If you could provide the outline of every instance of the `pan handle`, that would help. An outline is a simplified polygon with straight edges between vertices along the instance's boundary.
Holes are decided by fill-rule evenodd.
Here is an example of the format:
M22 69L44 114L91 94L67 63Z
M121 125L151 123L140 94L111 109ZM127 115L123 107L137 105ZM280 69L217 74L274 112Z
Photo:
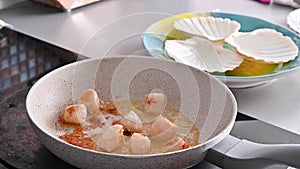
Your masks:
M222 141L210 149L209 149L207 154L205 160L225 169L237 169L244 168L242 169L263 168L285 168L285 169L291 166L296 168L300 168L300 144L262 144L256 143L246 140L241 140L231 135L227 135Z
M253 166L254 163L256 166L260 166L260 168L265 168L268 166L274 165L285 164L293 167L300 168L300 145L296 144L262 144L256 143L246 140L241 140L225 153L225 157L223 163L223 167L232 169L237 168L245 168L245 166Z

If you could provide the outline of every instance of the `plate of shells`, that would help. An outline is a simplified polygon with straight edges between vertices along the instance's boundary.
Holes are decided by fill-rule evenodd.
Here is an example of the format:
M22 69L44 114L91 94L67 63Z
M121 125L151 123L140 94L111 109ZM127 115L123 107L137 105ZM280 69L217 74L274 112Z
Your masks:
M231 88L241 88L254 87L274 81L300 69L300 59L299 55L300 39L300 35L289 29L262 19L243 15L217 12L207 12L205 13L190 13L180 14L157 21L148 27L143 34L143 44L151 56L176 61L191 66L211 74L219 79Z

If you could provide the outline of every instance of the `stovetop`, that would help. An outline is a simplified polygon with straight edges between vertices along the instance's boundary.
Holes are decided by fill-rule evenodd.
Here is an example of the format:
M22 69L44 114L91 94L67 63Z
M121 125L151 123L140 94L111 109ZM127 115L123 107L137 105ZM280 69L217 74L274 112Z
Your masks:
M28 90L27 88L14 94L0 103L1 110L0 111L0 129L1 133L0 138L0 169L21 168L45 168L43 169L52 168L74 168L56 157L45 148L38 140L31 128L26 114L25 105L25 100ZM300 144L300 136L279 128L252 118L239 114L236 122L231 133L231 135L241 139L245 139L260 143L272 144L281 143ZM206 161L203 162L191 168L194 169L219 169L220 167ZM281 165L274 165L267 168L282 168L287 169L289 166ZM255 168L255 162L252 167Z

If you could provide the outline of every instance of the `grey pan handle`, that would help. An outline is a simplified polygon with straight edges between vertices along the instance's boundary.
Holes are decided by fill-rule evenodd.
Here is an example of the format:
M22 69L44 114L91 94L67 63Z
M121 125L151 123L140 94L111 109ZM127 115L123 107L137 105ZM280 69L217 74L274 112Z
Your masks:
M281 166L280 168L291 166L293 167L300 168L300 145L296 144L262 144L256 143L246 140L241 140L229 135L222 141L210 150L207 155L206 160L207 160L225 169L237 169L244 168L242 169L253 168L255 165L255 168L273 168L270 166Z

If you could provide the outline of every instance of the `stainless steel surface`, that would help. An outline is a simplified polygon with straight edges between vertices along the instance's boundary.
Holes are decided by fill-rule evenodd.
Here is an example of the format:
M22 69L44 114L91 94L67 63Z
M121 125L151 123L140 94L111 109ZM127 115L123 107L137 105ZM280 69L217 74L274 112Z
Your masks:
M237 144L241 141L241 140L233 136L229 135L230 136L225 137L225 139L223 140L218 144L209 150L206 156L205 160L210 162L218 166L223 167L224 167L225 154Z
M250 140L254 142L266 144L300 144L300 135L295 134L281 128L268 124L268 123L256 120L251 120L253 121L237 121L234 126L231 132L231 135L241 139L245 139Z
M22 2L27 1L25 0L1 0L0 3L0 10L3 9L16 5Z
M57 46L70 50L77 53L82 53L88 57L96 58L108 53L113 48L120 43L124 43L137 36L139 38L145 29L154 22L171 15L188 12L195 12L218 11L236 13L258 17L280 24L285 25L285 16L293 9L286 7L279 6L274 4L268 6L251 0L233 0L226 2L215 0L206 1L192 0L188 1L172 0L166 0L162 1L158 0L106 0L85 7L79 8L69 13L65 13L50 7L29 1L16 8L0 11L0 18L13 25L15 30ZM142 50L144 49L140 40L133 43L129 49L118 50L118 54L127 54ZM84 47L88 41L89 47Z
M239 112L253 117L295 133L299 135L300 133L300 127L299 123L300 115L300 106L299 102L300 96L300 77L299 79L300 72L295 72L297 73L291 74L287 77L279 79L276 81L269 84L263 85L258 87L245 89L236 89L232 90L236 97L238 101Z
M288 162L294 165L299 165L297 154L299 154L299 150L300 136L289 132L280 128L276 127L260 121L254 120L250 121L237 121L231 133L235 137L229 136L227 137L209 151L205 159L212 163L225 168L270 168L293 168L288 165L278 161ZM239 137L242 139L247 139L253 141L257 141L264 144L259 144L251 142L244 140L237 139L236 137ZM260 156L264 156L264 158L257 158ZM277 158L277 160L272 160L272 158ZM277 153L273 151L278 151Z
M221 169L221 168L213 164L206 161L204 161L199 164L190 168L191 169Z

